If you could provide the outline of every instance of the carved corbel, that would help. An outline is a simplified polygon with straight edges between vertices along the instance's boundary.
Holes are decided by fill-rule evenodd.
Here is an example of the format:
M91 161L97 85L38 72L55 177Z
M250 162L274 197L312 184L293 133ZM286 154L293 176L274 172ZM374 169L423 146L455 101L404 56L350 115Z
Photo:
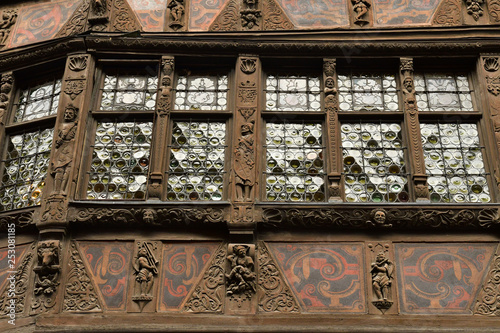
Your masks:
M33 292L34 293L31 305L31 314L39 314L48 311L54 307L57 301L57 293L60 282L61 268L60 264L61 260L61 245L59 240L39 241L37 251L37 264L34 269L35 275L35 280Z
M255 255L255 244L229 244L228 249L227 261L225 277L226 279L226 303L229 312L238 313L245 312L243 313L255 312L254 300L254 296L256 292L256 286L257 278L254 261Z
M371 304L381 312L384 314L392 307L395 297L394 286L395 266L390 257L390 245L388 244L376 243L378 244L368 244L367 247L369 251L369 255L372 261L370 267L370 280L372 288L371 293Z
M16 9L12 9L8 10L4 10L0 18L0 49L4 47L6 45L7 41L12 29L12 27L16 22L18 14Z
M136 243L136 254L133 263L134 273L133 271L132 298L133 304L129 304L129 312L154 312L155 308L154 295L156 295L158 288L156 281L158 277L159 267L159 259L158 242L140 241Z

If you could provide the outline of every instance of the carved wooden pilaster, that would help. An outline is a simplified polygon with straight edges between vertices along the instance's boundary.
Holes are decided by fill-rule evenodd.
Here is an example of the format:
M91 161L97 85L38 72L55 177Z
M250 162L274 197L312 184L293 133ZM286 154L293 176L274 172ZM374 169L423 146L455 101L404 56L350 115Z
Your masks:
M342 178L342 167L341 138L338 129L339 126L338 115L339 106L336 73L336 59L332 58L325 58L323 61L323 78L324 100L324 109L327 115L328 138L326 141L330 143L327 148L329 159L328 163L329 167L328 174L329 188L328 190L330 202L341 202L342 200L341 194Z
M485 55L479 58L477 71L480 77L480 81L483 87L483 91L487 91L485 100L486 104L485 116L490 118L489 126L493 126L493 131L486 131L489 133L494 133L488 138L490 150L486 154L492 156L491 160L495 164L493 164L496 187L500 190L500 55Z
M159 248L159 242L155 241L137 241L135 247L135 254L132 265L133 267L133 274L129 277L130 293L132 296L128 303L128 312L155 312L157 302L154 296L158 294L159 269L159 265L161 261L161 252Z
M13 27L16 22L18 14L17 9L8 9L1 12L0 17L0 49L4 47L7 43L7 41L10 35L11 31Z
M185 0L168 0L166 15L165 24L165 31L187 31L187 17L189 17L189 3Z
M51 164L46 181L46 186L42 203L42 212L41 219L37 223L37 227L43 232L52 229L64 229L67 224L66 218L68 201L72 198L76 184L76 180L80 163L74 163L81 160L83 151L82 147L88 108L88 97L91 92L91 88L94 66L93 60L89 54L79 54L71 56L67 59L66 68L63 78L62 92L60 98L57 118L55 127L51 158Z
M155 114L153 146L152 149L152 158L148 194L149 199L161 199L164 191L164 172L166 168L164 164L166 159L166 150L164 149L166 140L165 136L167 132L169 118L172 102L172 90L174 75L174 57L170 56L164 56L161 63L159 92L157 102L157 110Z
M394 251L390 242L378 242L376 243L367 243L366 250L368 260L370 267L368 268L367 281L368 288L367 289L369 305L369 312L375 314L398 314L397 303L397 294L396 290L397 286L395 276Z
M373 25L372 4L370 0L350 0L350 16L351 24L357 27L368 27Z
M59 298L60 290L59 286L61 281L61 264L62 260L61 255L62 254L61 243L59 240L47 240L45 241L39 241L37 249L37 264L33 269L35 273L34 279L33 296L32 295L30 314L34 315L46 312L56 312L57 310L56 304Z
M420 126L416 99L415 94L413 60L413 58L400 58L400 81L402 84L402 94L404 106L405 121L406 131L411 142L408 148L408 155L411 156L412 170L414 170L413 179L414 188L417 201L429 201L429 195L423 150L420 135Z

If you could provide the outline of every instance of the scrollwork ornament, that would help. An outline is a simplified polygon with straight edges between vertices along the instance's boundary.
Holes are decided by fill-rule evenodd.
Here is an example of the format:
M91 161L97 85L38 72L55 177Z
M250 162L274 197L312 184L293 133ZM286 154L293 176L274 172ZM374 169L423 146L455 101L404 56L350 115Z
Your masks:
M235 31L239 30L238 22L240 15L238 12L238 5L236 0L230 0L217 17L214 21L210 27L209 31Z
M487 0L487 5L490 17L492 22L500 22L500 0L489 0L488 2Z
M460 24L461 12L461 7L460 0L444 0L439 6L433 19L434 24L450 26L452 25L456 25Z
M82 93L85 87L85 80L67 80L66 85L66 87L64 91L66 94L70 96L71 100L75 100L76 97Z
M279 5L277 4L275 0L263 0L263 30L290 30L294 29L294 26L290 20L286 15Z
M480 291L479 296L474 308L474 314L486 316L500 316L500 309L498 305L500 304L500 256L497 250L497 253L494 258L490 267L491 267L486 280L487 281Z
M9 105L10 95L12 88L14 80L13 76L10 72L6 74L2 74L1 76L0 87L0 123L4 124L4 117Z
M500 76L494 77L492 77L486 76L487 86L487 90L492 94L497 97L500 93Z

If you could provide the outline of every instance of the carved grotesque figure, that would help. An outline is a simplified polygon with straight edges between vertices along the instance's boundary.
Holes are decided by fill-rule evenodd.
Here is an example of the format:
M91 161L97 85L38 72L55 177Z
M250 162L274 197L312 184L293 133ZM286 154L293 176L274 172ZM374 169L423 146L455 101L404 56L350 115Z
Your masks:
M59 276L59 255L58 242L54 242L46 242L40 243L37 253L38 255L38 264L34 269L36 273L34 291L35 295L45 294L48 295L54 293L59 282L57 281Z
M372 218L373 222L369 221L366 223L380 227L392 227L392 224L388 224L386 221L386 212L383 210L376 210L372 211Z
M374 219L375 223L380 224L384 224L386 220L386 216L385 212L381 211L377 211L376 213L375 211Z
M146 248L142 247L138 252L134 267L136 276L136 285L138 286L138 290L141 296L145 296L149 294L152 288L154 280L154 273L156 270L156 266L148 260L148 252Z
M68 183L70 167L72 163L72 156L74 149L74 140L77 128L77 121L75 121L78 109L70 105L66 109L64 113L64 121L57 133L57 138L55 144L56 149L52 165L52 170L51 172L54 177L54 192L57 193L61 192L65 194L67 183Z
M241 125L241 136L238 140L238 145L235 150L234 170L237 199L239 201L248 201L251 197L251 191L254 185L254 179L253 170L255 162L254 161L254 136L253 132L254 124L253 122L249 122Z
M234 245L233 250L234 254L229 255L226 259L230 262L231 269L230 273L226 275L228 286L227 291L227 295L237 294L242 293L255 292L255 281L256 276L254 272L254 263L252 258L247 255L248 247L243 245Z
M376 296L379 300L388 300L388 291L392 283L394 266L392 262L386 258L385 253L381 251L377 256L375 262L371 264L371 270L373 289Z

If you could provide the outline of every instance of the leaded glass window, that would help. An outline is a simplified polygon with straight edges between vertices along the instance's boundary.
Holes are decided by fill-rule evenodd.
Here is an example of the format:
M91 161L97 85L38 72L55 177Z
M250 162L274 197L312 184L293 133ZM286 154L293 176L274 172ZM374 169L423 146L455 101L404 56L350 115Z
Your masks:
M276 123L268 122L266 126L266 170L265 174L266 182L266 197L268 201L288 201L321 202L325 200L325 183L324 149L322 141L322 125L317 123Z
M397 111L399 110L395 76L391 75L359 74L338 74L339 106L341 111Z
M405 202L409 201L408 186L408 176L406 172L406 166L402 141L401 127L399 123L343 123L341 127L341 134L343 153L346 201L351 202Z
M266 110L271 111L321 111L320 96L320 79L316 76L304 76L292 75L288 76L276 75L269 75L266 80Z
M4 168L2 181L2 185L0 189L1 209L3 211L31 206L40 204L41 193L45 185L45 179L49 166L50 152L53 136L53 129L43 129L10 136L8 139L8 144L6 157L2 162Z
M175 96L175 110L227 110L228 76L226 75L212 75L200 76L190 75L188 76L179 76L177 82Z
M168 172L167 200L172 201L217 201L222 200L224 192L224 172L226 141L226 126L225 122L203 121L174 121L173 126L170 150L170 160Z
M37 86L31 87L21 92L14 117L14 122L21 122L40 118L51 115L56 115L59 102L59 98L61 89L61 79L55 79Z
M153 76L141 74L114 74L112 75L106 75L104 81L104 85L102 89L100 110L139 111L147 111L155 109L156 99L158 84L158 80L157 76Z
M422 123L421 129L426 169L427 171L431 202L490 202L491 198L489 192L477 127L475 124L457 123L436 124Z
M466 75L423 74L416 74L414 80L417 102L417 106L420 111L473 111L473 107L471 93L468 80Z
M152 122L130 122L98 122L95 137L95 142L92 148L92 156L87 193L87 199L144 199L147 187L147 178L150 161L150 151L152 135Z

